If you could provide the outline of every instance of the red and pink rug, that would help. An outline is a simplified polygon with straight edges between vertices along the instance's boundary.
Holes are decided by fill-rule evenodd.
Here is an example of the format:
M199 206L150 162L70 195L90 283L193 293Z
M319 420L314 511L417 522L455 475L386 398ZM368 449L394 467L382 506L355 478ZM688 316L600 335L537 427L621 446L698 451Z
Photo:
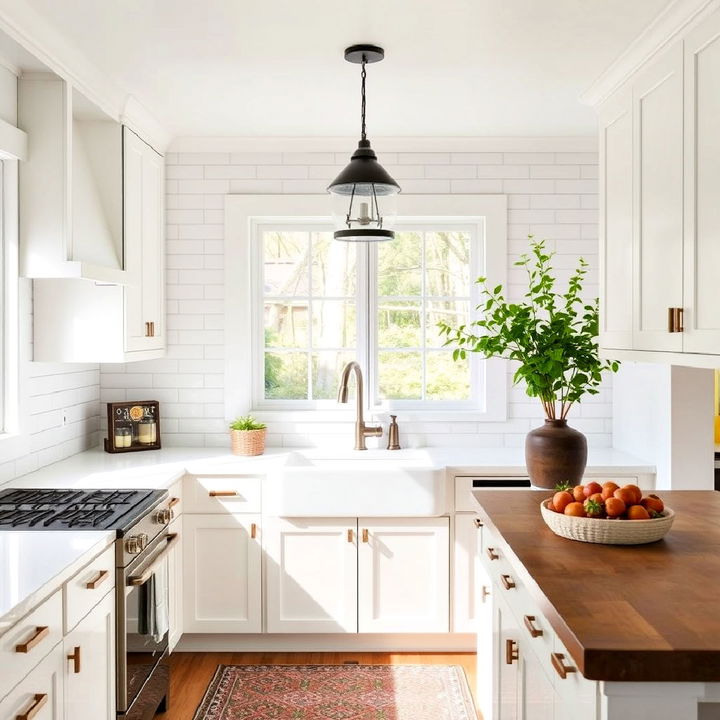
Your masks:
M463 670L456 666L428 665L303 665L247 666L219 665L193 720L476 720L477 716Z

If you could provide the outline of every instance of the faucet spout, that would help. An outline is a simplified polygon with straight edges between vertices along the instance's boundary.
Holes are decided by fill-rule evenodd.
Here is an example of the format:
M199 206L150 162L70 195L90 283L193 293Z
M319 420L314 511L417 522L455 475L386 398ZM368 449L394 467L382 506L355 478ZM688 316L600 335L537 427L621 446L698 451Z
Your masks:
M350 361L344 367L342 371L338 391L338 403L348 403L348 387L351 372L355 375L356 385L356 411L355 434L355 450L366 450L366 437L382 437L382 427L367 425L364 420L364 391L362 371L359 365L356 361Z

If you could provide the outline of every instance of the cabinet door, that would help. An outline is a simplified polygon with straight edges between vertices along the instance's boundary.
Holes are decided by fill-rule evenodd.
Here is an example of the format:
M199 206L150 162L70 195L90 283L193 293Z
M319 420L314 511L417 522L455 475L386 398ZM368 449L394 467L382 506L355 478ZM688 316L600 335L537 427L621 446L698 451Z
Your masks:
M476 516L472 514L456 514L454 520L453 567L453 612L452 631L458 633L475 633L479 631L479 616L488 605L484 600L483 588L484 578L479 574L483 572L479 559L478 536L481 530L476 524Z
M340 633L357 631L357 522L355 518L312 519L308 520L272 518L268 520L265 547L265 568L267 584L267 602L266 607L267 633Z
M575 667L575 671L566 673L564 678L554 669L552 670L555 690L555 709L554 716L555 720L600 720L600 705L599 686L598 682L586 679ZM561 656L563 665L574 668L574 662L561 641L555 636L554 641L554 652Z
M599 222L600 250L600 344L603 348L632 349L633 333L633 153L632 92L621 91L604 104L599 115L599 173L600 199Z
M494 592L493 605L493 665L494 707L493 720L520 720L520 699L521 688L519 659L513 659L508 650L514 650L519 656L520 629L509 607L498 592Z
M31 717L35 720L63 720L64 714L63 671L64 663L63 646L61 642L0 702L0 720L15 720L19 717ZM36 713L32 714L34 709Z
M429 632L449 632L449 518L397 519L383 520L359 518L360 543L358 553L358 632L378 633Z
M717 278L720 265L720 136L720 44L720 12L715 12L685 38L685 302L685 332L683 336L683 348L685 352L720 354L720 283Z
M109 592L77 626L63 640L65 660L65 717L74 720L115 720L115 592Z
M483 526L477 527L473 518L474 543L472 547L473 554L474 594L475 609L474 620L477 636L477 677L476 702L484 718L492 718L493 682L493 602L492 581L480 560L483 544ZM455 570L457 582L458 567L456 564Z
M548 674L548 669L542 665L540 658L531 650L523 640L520 651L519 668L521 691L520 690L522 712L521 717L525 720L555 720L555 692L552 679Z
M169 604L168 608L169 622L169 650L173 650L183 633L183 538L182 517L178 517L170 523L169 532L179 535L180 540L169 553L168 560Z
M123 139L124 145L124 230L125 264L131 282L124 288L125 308L125 350L130 351L164 348L164 309L163 294L164 272L163 227L164 221L163 212L164 173L162 156L158 154L132 131L125 127Z
M262 626L261 602L262 598L260 515L183 515L183 631L191 633L260 633Z
M635 229L634 348L640 350L663 351L681 351L683 333L668 333L668 309L683 306L682 274L683 252L683 59L682 44L677 44L641 73L633 85L634 125Z

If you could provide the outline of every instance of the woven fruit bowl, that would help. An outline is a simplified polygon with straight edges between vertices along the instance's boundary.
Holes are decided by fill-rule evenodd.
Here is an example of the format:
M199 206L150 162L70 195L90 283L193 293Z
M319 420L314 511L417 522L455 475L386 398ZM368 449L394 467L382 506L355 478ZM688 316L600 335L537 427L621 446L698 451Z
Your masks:
M635 545L654 542L661 539L671 528L675 515L672 509L665 506L662 517L646 520L607 519L569 516L550 510L547 505L552 501L548 499L541 502L541 511L544 521L553 532L562 537L583 542L602 544Z

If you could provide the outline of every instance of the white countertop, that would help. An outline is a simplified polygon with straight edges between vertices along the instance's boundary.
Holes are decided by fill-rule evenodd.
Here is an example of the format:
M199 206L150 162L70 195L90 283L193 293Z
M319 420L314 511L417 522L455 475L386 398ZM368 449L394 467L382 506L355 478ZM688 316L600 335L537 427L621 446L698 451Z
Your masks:
M251 458L235 456L220 448L175 448L123 454L110 454L97 447L8 482L7 487L145 488L167 488L187 473L221 475L265 473L284 464L293 453L300 452L308 456L321 458L369 460L389 457L399 461L404 455L410 459L422 454L432 466L448 468L453 474L478 475L526 475L523 448L433 448L392 451L382 450L370 450L363 452L347 450L268 448L264 455ZM594 473L655 473L654 466L628 454L608 448L589 449L588 470Z
M27 613L57 590L70 578L114 541L115 533L110 531L1 531L0 539L0 636Z

